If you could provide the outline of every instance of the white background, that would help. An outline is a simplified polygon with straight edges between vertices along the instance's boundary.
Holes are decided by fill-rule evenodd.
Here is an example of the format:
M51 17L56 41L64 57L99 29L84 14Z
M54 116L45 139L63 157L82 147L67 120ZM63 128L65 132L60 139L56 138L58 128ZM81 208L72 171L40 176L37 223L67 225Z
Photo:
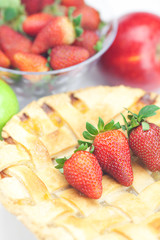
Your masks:
M160 0L103 0L103 6L101 6L103 10L103 14L105 14L105 8L106 4L110 6L112 9L115 17L117 17L125 13L133 11L148 11L159 14L160 16ZM3 240L35 240L35 237L18 221L17 221L15 217L10 214L0 205L0 239ZM99 0L89 0L89 2L98 6L99 4ZM87 83L85 80L86 85L94 85L93 81L91 84L91 79L88 79Z

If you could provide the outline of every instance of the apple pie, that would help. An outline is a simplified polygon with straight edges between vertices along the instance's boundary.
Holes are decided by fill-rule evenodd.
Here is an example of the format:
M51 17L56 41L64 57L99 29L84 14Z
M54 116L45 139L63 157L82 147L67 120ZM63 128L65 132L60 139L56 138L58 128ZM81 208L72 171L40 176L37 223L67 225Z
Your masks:
M83 139L82 134L85 128L87 121L96 126L100 116L106 123L113 119L121 123L124 121L119 113L127 114L126 108L134 112L138 112L144 106L150 104L155 104L160 106L160 96L155 93L148 93L140 89L136 89L123 86L112 87L104 86L97 86L76 91L45 97L33 102L27 106L10 120L4 128L2 134L4 140L0 142L0 202L32 231L38 239L43 240L143 240L160 240L160 174L157 172L152 173L145 168L136 156L132 155L132 164L134 175L134 180L132 186L125 187L116 182L113 178L106 174L103 175L103 193L101 198L97 200L88 198L70 186L65 179L64 175L55 168L55 158L70 155L77 146L77 139ZM158 111L156 116L154 116L149 120L160 126L160 111Z

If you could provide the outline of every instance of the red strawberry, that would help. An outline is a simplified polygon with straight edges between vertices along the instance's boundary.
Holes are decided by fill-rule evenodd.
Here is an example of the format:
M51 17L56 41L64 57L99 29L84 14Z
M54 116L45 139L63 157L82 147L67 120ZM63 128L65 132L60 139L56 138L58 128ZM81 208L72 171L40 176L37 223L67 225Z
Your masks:
M2 50L7 56L11 61L11 62L14 67L14 64L13 55L17 52L21 51L26 52L30 52L32 43L30 40L19 33L10 28L10 27L4 25L0 27L0 46Z
M6 55L0 50L0 67L8 68L10 65L10 61Z
M42 29L43 28L53 19L53 16L49 14L43 13L36 13L38 14L33 14L27 17L23 24L23 29L25 33L32 36L36 36Z
M52 68L58 70L56 69L61 69L69 67L80 63L86 60L89 56L89 52L85 49L80 47L73 46L69 46L65 45L67 46L58 46L52 49L50 57L51 58L50 63L50 64Z
M67 7L71 7L71 6L79 8L80 7L84 5L84 0L61 0L61 4Z
M72 44L75 40L76 36L74 26L72 22L66 17L62 16L63 17L56 17L47 24L39 33L35 39L32 46L32 52L38 54L44 53L45 52L50 48L54 47L58 45L64 45L64 44L68 45Z
M50 69L46 66L47 62L47 59L46 59L42 56L29 53L19 52L14 55L14 60L16 67L22 71L35 72L44 72L49 70Z
M81 14L82 14L82 21L81 26L85 29L92 30L94 31L98 29L100 22L100 17L99 12L95 9L89 6L85 5L81 7L76 9L73 14L74 17L75 15L75 17Z
M87 122L86 127L88 131L84 131L83 136L87 139L93 140L94 151L93 153L96 157L101 167L104 172L109 174L114 178L121 184L125 186L129 186L132 184L133 180L133 174L131 164L131 159L129 147L127 139L124 134L120 131L117 129L121 127L119 123L115 124L113 120L109 123L104 126L104 121L100 118L99 117L98 130L95 127L88 123Z
M95 156L89 152L85 151L78 151L72 155L68 160L64 159L65 160L62 159L56 160L59 165L55 167L57 168L61 168L63 167L64 175L69 184L90 198L97 199L101 198L102 192L102 171L97 160Z
M33 14L41 11L42 0L22 0L22 2L25 6L25 8L28 14Z
M149 105L141 109L138 115L133 113L132 114L129 110L129 118L130 120L128 124L125 119L124 117L126 128L128 130L129 142L130 147L133 152L146 166L150 171L159 171L160 169L160 127L152 123L145 122L145 118L152 116L156 114L155 111L159 110L160 108L154 105Z
M99 39L99 37L96 32L89 30L85 30L79 39L76 40L74 44L76 46L82 47L88 50L90 54L90 56L92 56L97 52L96 49L97 42L101 41Z

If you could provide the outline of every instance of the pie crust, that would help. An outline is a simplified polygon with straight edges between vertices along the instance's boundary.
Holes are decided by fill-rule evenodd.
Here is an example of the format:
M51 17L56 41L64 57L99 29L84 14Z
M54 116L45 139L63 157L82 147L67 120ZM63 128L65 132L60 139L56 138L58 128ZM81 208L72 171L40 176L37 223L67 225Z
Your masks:
M137 89L121 86L115 87L99 86L84 89L73 92L66 93L45 97L28 105L18 114L11 119L3 129L3 135L4 141L0 141L0 200L3 205L20 220L35 234L38 239L45 240L143 240L156 240L160 238L160 176L158 172L154 173L149 172L139 161L139 159L132 155L132 163L134 175L134 181L132 187L125 187L119 184L111 177L105 174L103 177L103 192L102 197L98 200L89 199L81 194L67 183L63 175L54 167L55 163L54 158L70 155L77 145L77 139L82 139L82 133L85 129L85 123L88 121L96 126L100 116L106 123L112 119L122 122L122 118L120 112L126 113L125 108L137 112L147 104L155 104L160 106L160 97L155 93L147 93L141 89ZM151 121L160 125L160 111L156 116L152 117Z

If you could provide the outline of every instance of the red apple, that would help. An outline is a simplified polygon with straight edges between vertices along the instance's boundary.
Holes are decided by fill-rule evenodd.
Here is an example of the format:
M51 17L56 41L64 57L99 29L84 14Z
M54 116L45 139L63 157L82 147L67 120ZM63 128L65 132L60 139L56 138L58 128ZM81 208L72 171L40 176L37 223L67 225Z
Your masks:
M150 13L137 12L135 13L131 13L124 16L119 19L119 23L118 32L114 42L110 48L102 57L100 63L106 74L106 79L109 75L111 80L113 85L118 83L120 83L135 87L140 87L146 90L155 90L160 87L160 17Z

